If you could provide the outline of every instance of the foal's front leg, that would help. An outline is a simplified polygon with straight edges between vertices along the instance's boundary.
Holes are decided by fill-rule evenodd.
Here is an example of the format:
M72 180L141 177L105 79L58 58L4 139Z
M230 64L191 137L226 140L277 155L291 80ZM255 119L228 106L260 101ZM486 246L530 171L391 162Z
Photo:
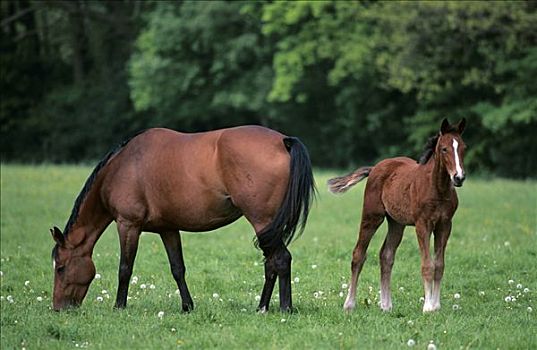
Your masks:
M124 308L126 307L129 284L138 247L139 237L141 232L140 228L129 222L118 219L117 225L120 241L120 246L121 252L118 279L118 287L115 308Z
M425 301L424 300L423 312L428 312L435 311L436 309L433 302L433 279L434 267L430 255L430 239L432 228L425 222L416 222L416 230L421 257L421 270L424 287Z
M438 224L434 230L434 248L435 252L434 269L434 282L432 294L432 301L433 309L436 310L440 309L440 295L441 283L444 272L444 263L445 249L447 245L447 242L451 232L452 225L451 221L447 221Z
M170 265L172 274L177 284L182 300L182 311L187 312L193 310L194 306L191 296L186 283L185 276L186 270L183 257L182 247L180 233L178 232L171 231L161 233L160 235L166 250Z

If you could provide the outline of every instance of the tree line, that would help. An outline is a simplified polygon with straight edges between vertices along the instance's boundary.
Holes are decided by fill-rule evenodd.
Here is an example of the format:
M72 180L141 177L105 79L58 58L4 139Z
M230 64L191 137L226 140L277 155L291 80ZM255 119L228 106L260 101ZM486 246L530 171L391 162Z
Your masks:
M436 132L444 116L454 122L464 117L468 120L466 164L470 171L520 178L537 176L537 83L537 2L481 2L265 1L202 1L147 2L133 0L113 1L37 1L1 1L0 64L1 87L0 138L2 161L75 162L100 159L110 147L141 129L160 126L191 132L245 124L260 124L300 137L309 149L313 163L320 167L345 167L370 164L382 158L403 155L418 157L428 137Z

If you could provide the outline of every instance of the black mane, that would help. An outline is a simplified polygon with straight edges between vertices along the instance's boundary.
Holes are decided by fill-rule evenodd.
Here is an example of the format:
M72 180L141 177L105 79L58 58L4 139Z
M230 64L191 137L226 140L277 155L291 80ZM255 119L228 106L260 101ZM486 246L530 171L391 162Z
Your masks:
M422 154L419 158L418 163L422 165L426 164L430 158L431 158L434 153L440 134L437 134L437 135L430 137L427 142L424 148L424 150Z
M124 148L126 144L130 141L135 137L144 132L146 130L142 130L124 141L118 145L113 149L107 153L103 159L99 162L90 175L86 181L83 188L79 194L76 199L70 216L67 222L63 232L64 236L67 236L72 226L75 222L78 216L80 207L86 196L93 184L100 170L105 166L112 156L116 154Z

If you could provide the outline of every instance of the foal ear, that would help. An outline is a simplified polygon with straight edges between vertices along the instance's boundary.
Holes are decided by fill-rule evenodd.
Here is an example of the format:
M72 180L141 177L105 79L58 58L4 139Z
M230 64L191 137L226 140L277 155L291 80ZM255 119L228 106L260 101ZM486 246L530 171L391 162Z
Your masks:
M60 229L55 226L51 229L50 230L52 237L57 244L61 246L64 246L65 244L65 239Z
M450 125L449 120L448 122L447 118L444 118L442 122L440 130L441 134L445 134L448 133L451 128Z
M464 118L462 118L459 122L456 127L458 131L458 133L462 135L463 131L464 133L466 123L466 119Z

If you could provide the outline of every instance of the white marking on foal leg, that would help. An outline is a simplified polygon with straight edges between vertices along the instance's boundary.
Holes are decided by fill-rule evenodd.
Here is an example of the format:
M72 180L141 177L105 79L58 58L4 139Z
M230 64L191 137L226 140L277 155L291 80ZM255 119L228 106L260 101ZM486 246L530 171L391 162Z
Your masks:
M356 287L353 288L352 284L351 286L348 291L348 292L344 305L344 310L346 311L350 311L354 309L355 307L355 295Z
M463 175L462 167L460 165L460 161L458 153L458 144L457 140L453 139L453 144L455 161L456 169L456 174L458 177L462 177Z
M385 285L381 283L381 309L384 311L391 311L392 307L391 294L389 285Z
M424 282L425 299L423 308L423 312L430 312L435 310L433 300L432 282Z
M436 310L440 309L441 305L440 304L440 293L441 281L435 281L433 287L432 300L433 310Z

